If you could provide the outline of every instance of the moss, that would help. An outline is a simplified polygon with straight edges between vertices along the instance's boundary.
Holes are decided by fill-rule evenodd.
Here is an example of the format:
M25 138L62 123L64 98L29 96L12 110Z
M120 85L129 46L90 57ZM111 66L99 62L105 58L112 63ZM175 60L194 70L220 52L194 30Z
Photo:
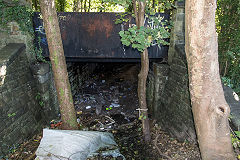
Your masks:
M60 96L63 97L64 95L64 91L61 87L60 89Z
M56 51L53 52L55 66L58 67L59 63L58 57Z
M73 128L76 128L76 123L74 118L69 119L71 120L67 120L68 125ZM73 117L73 115L70 116Z
M51 16L49 16L49 20L52 24L53 21L53 17Z

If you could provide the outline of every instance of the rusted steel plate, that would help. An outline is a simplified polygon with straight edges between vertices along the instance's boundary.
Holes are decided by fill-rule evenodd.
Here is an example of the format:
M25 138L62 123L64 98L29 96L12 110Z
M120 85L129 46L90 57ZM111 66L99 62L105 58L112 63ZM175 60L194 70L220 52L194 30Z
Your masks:
M58 13L58 16L61 33L64 49L66 59L72 61L125 61L137 61L140 59L140 55L138 51L129 47L123 46L120 40L119 31L127 28L129 24L122 25L120 24L117 25L114 23L116 18L116 13L88 13L64 12L62 13ZM39 39L43 52L44 56L48 57L49 53L48 48L43 22L40 13L35 12L33 19L35 32L36 44L37 46ZM157 59L166 57L168 48L167 46L156 46L149 48L149 58L153 59ZM166 14L165 17L169 17Z

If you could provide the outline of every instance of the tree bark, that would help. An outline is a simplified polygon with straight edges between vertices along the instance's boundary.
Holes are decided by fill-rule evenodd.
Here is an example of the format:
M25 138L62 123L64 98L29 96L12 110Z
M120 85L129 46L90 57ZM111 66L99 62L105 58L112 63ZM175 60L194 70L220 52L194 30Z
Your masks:
M235 160L231 143L228 119L230 111L229 107L226 102L224 96L219 73L218 54L218 46L215 25L215 18L216 0L186 0L186 19L185 23L186 29L186 44L185 46L188 65L191 98L192 108L197 135L202 158L204 160Z
M142 115L142 119L143 133L145 142L149 142L151 139L150 130L148 114L148 110L146 100L146 82L148 74L149 68L149 64L148 51L146 48L142 54L141 52L141 68L140 72L138 76L138 93L139 103Z
M89 0L88 3L89 4L88 7L88 12L90 12L91 6L91 0Z
M73 12L78 12L79 10L79 4L80 0L74 0L73 3Z
M32 1L35 11L38 11L38 5L36 4L38 4L37 0L34 0Z
M62 123L63 121L63 129L78 129L76 118L71 91L67 70L61 37L59 25L58 21L57 16L54 0L40 0L40 4L41 12L43 16L44 26L47 38L50 55L55 85L56 85L57 94L60 108Z
M148 51L146 48L142 54L141 52L141 68L140 72L138 76L138 94L140 110L141 114L142 114L141 117L143 128L143 133L145 142L149 142L151 139L149 122L147 105L146 100L146 82L148 74L149 68L149 64ZM138 29L142 26L144 26L145 10L146 2L138 1L138 8L135 0L133 0L133 5L134 11L136 18L136 24L138 28Z
M84 12L87 12L87 0L85 0L84 3Z

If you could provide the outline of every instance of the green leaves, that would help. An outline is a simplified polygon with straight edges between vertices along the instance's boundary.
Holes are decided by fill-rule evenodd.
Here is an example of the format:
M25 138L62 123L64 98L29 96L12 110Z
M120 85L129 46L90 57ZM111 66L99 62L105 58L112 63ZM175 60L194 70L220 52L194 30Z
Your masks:
M8 116L9 118L15 116L16 114L17 113L12 113L10 114L9 112Z
M240 23L236 23L240 21L240 5L239 1L233 0L218 0L217 3L218 9L217 7L216 16L216 23L218 35L219 57L221 75L230 80L229 82L231 86L234 90L235 92L240 93L240 65L239 67L240 61L240 33L239 31L240 27Z
M130 46L131 44L131 47L136 49L140 52L142 52L147 48L154 45L170 45L168 44L170 43L165 40L170 37L169 28L171 27L166 25L166 22L164 22L165 24L164 25L162 21L161 23L162 17L158 16L149 16L148 21L148 25L146 25L146 27L143 26L138 29L136 28L138 27L134 26L130 28L126 31L120 31L119 34L121 38L121 41L123 45Z
M33 32L32 21L32 13L33 13L31 9L26 7L27 6L19 5L16 0L16 2L13 3L15 4L11 6L7 6L2 0L0 0L0 25L6 27L9 22L13 22L14 21L18 23L21 31L28 32Z

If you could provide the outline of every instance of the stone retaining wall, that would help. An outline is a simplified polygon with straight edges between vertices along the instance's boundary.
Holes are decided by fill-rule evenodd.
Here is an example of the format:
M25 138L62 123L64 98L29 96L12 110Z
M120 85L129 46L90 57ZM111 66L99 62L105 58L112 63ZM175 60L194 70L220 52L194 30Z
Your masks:
M159 64L155 63L153 68L154 74L150 74L150 79L154 79L153 84L148 86L154 86L152 88L148 87L148 91L154 93L149 97L153 97L148 101L148 104L153 111L155 117L162 128L170 133L177 138L182 141L187 140L195 143L196 138L191 107L190 100L190 96L188 86L188 77L186 57L184 55L184 45L176 45L175 52L175 56L172 60L172 62L170 65L166 64Z
M188 74L186 57L184 47L185 40L184 36L185 32L184 19L185 16L184 11L184 1L176 1L175 4L176 8L174 11L172 19L174 26L171 33L170 44L168 56L168 64L162 64L154 63L152 70L152 74L149 75L148 92L148 105L153 112L155 117L162 128L169 132L174 136L183 141L186 140L193 142L195 142L196 138L195 130L193 121L193 117L191 107L189 90L188 85Z
M53 74L51 68L50 62L42 62L40 63L38 62L31 65L31 69L36 82L38 91L36 98L37 101L43 109L43 112L45 116L46 121L49 122L53 119L56 119L60 113L56 90L54 82Z
M0 123L0 157L7 154L13 147L20 143L25 139L29 138L38 132L40 132L44 124L48 124L53 119L58 118L59 112L59 108L53 74L51 68L50 62L42 63L38 62L30 65L27 59L26 52L24 44L18 44L9 44L0 50ZM67 63L67 67L73 96L77 93L85 80L87 80L96 67L97 63Z
M25 44L9 44L0 50L0 127L0 155L6 154L14 144L18 144L23 140L30 137L34 134L42 129L42 126L45 122L43 112L42 114L43 107L39 105L39 104L36 98L38 92L37 85L31 72L25 51Z
M75 93L79 93L80 90L82 85L83 85L84 81L88 80L90 77L90 76L96 68L97 67L97 63L80 63L68 62L67 64L67 68L69 79L69 80L71 87L73 97L77 94Z

